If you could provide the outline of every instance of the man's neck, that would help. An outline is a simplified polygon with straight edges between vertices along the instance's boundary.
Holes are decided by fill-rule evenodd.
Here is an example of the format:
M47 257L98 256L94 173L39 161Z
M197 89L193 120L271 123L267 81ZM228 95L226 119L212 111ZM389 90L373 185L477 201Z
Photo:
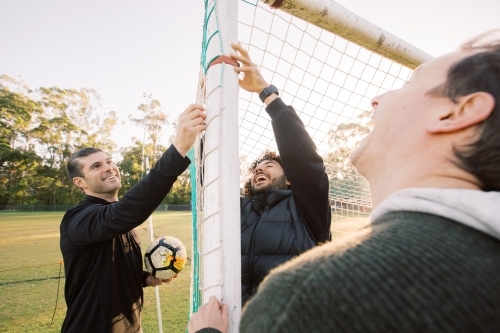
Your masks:
M481 190L478 180L470 174L454 166L450 166L442 169L435 168L419 169L418 167L413 169L407 168L401 168L389 170L383 174L369 181L370 185L372 201L372 208L376 207L386 198L397 191L409 188L447 188L468 189Z
M85 192L86 195L94 196L95 197L105 200L109 202L114 202L118 201L118 192L106 193L101 193Z

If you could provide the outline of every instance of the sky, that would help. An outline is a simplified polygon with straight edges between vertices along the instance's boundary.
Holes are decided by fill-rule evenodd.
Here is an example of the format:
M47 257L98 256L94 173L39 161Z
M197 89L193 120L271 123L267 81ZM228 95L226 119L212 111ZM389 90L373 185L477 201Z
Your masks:
M130 124L128 116L140 117L137 106L146 102L145 93L159 100L172 121L191 103L195 102L199 68L204 10L204 1L198 0L179 1L155 0L131 1L104 0L20 0L16 1L0 0L0 73L19 79L32 88L55 86L62 88L95 88L100 95L101 105L97 111L103 113L113 110L117 112L119 123L115 128L113 138L120 148L131 145L133 136L142 139L143 130ZM337 3L435 57L451 51L467 39L485 31L500 27L500 0L477 0L472 2L461 0L338 0ZM173 133L171 128L161 139L163 144L168 144L168 137Z

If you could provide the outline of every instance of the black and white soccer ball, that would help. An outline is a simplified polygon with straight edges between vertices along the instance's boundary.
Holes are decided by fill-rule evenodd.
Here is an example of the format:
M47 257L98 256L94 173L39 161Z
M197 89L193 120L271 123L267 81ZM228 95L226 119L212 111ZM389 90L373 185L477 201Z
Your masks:
M170 279L182 270L187 260L187 252L185 247L179 239L169 236L165 236L155 240L150 244L145 253L144 260L146 269L152 276L163 279Z

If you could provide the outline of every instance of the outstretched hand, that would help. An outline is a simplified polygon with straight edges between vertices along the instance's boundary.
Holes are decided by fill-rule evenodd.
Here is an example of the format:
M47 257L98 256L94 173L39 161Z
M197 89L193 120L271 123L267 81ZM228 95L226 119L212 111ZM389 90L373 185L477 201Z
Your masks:
M234 70L238 73L244 73L244 77L239 80L240 87L250 92L260 93L263 89L269 86L269 85L266 81L261 74L259 69L256 64L251 61L248 51L242 47L240 43L237 44L233 43L231 45L234 50L239 53L231 53L230 56L233 59L241 63L241 67L234 67Z
M228 330L229 323L228 304L223 304L221 305L218 299L214 296L210 296L208 303L201 306L198 311L192 315L190 320L188 324L188 332L193 333L198 331L204 328L213 328L218 330L224 333Z
M181 155L185 157L188 151L193 145L198 133L204 130L206 125L205 122L206 115L204 111L206 110L202 105L198 104L191 104L186 110L179 115L176 135L173 144L174 146Z

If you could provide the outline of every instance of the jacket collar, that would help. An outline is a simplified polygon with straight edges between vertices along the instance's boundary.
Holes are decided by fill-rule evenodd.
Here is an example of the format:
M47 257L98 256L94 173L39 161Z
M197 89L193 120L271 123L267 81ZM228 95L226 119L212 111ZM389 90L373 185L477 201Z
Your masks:
M112 203L113 202L109 202L104 199L97 197L89 195L85 195L85 196L84 200L80 202L80 204L87 205L93 204L97 204L108 205Z
M500 219L498 216L498 207L500 207L500 192L486 192L478 190L460 189L422 188L410 188L393 193L388 197L374 209L371 215L371 221L374 222L379 218L385 214L392 211L410 211L427 213L441 216L476 229L500 240Z
M274 206L278 203L291 196L293 191L289 190L272 190L267 193L267 198L266 202L270 208Z

